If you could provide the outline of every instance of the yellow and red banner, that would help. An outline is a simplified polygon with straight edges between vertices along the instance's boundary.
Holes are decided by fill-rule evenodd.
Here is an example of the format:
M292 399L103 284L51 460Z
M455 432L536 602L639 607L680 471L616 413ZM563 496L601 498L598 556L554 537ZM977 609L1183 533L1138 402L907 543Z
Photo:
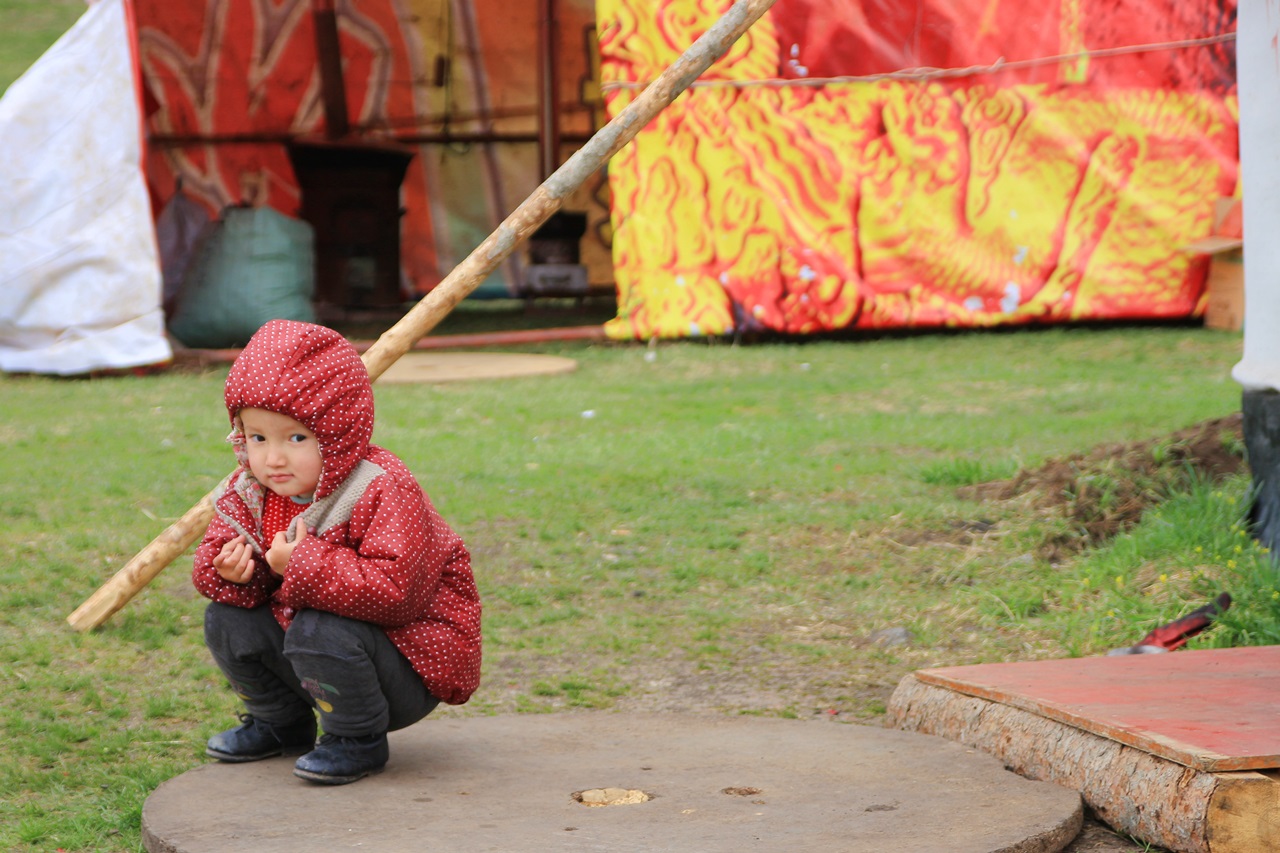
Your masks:
M758 330L800 334L849 329L1015 324L1194 316L1201 308L1205 263L1182 248L1211 230L1214 199L1239 193L1234 45L1235 3L1215 0L1062 0L1040 5L1002 0L838 0L781 0L731 51L614 159L609 168L619 315L607 328L617 338L675 337ZM598 0L597 9L603 84L609 110L615 114L731 5L729 0Z
M1039 5L1003 0L779 0L765 18L613 160L607 173L565 205L590 215L582 250L593 283L617 282L620 310L607 329L618 338L677 337L757 330L802 334L846 329L1013 324L1196 316L1202 309L1206 261L1182 249L1211 230L1215 198L1239 195L1233 0L1058 0ZM336 18L352 137L372 143L400 142L416 151L402 186L401 259L406 293L427 292L540 183L538 56L545 4L496 0L133 0L148 136L148 178L158 210L180 185L212 212L244 200L297 216L301 195L286 152L290 140L325 136L322 76L317 62L316 7L330 4ZM614 114L728 9L732 0L554 0L556 111L562 160L602 122L601 104ZM511 294L522 278L517 256L493 280L490 295Z

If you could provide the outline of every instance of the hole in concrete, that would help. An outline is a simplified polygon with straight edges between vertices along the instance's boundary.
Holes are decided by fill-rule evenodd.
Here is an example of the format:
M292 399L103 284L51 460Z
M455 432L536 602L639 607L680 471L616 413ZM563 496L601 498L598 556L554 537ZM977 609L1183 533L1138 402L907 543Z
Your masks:
M727 787L722 789L722 793L729 795L740 796L753 796L762 793L762 789L751 787Z
M575 801L588 806L605 806L634 804L648 802L653 796L641 790L612 787L574 791L571 795Z

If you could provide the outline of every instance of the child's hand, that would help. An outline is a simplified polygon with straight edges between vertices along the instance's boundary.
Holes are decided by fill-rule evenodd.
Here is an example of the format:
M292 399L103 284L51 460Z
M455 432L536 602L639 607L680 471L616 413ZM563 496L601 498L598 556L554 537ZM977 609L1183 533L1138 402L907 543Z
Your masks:
M215 556L212 562L214 568L223 579L236 584L245 584L252 578L254 566L252 549L248 544L244 536L240 535L224 544L219 554Z
M304 524L298 523L296 537L292 543L287 542L283 531L277 533L274 537L270 548L266 553L265 557L271 568L278 573L283 575L288 562L295 548L309 535L309 531Z

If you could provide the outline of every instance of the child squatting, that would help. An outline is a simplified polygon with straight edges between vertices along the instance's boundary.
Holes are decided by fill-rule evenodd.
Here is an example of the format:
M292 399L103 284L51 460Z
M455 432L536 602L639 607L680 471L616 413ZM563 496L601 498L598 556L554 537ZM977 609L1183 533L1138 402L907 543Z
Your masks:
M193 583L207 599L204 637L214 659L245 706L240 726L210 737L205 752L224 763L298 754L294 774L321 784L346 784L383 769L389 758L387 733L421 720L441 703L464 704L478 687L481 661L480 604L467 549L459 536L443 521L409 470L394 454L370 443L374 424L374 398L368 374L356 350L337 332L314 324L277 320L263 325L236 359L225 383L225 402L233 428L229 437L240 466L216 492L215 516L194 556ZM317 711L323 733L317 744Z

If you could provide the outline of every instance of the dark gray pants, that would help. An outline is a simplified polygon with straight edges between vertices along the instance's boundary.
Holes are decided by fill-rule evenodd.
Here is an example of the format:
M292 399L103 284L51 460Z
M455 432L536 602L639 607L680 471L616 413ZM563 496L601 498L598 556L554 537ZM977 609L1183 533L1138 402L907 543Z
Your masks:
M408 661L377 625L309 609L298 612L286 633L276 621L268 605L250 610L213 602L205 609L205 639L214 659L251 715L267 723L287 724L318 708L323 731L343 737L361 737L403 728L427 716L440 701L429 692Z

